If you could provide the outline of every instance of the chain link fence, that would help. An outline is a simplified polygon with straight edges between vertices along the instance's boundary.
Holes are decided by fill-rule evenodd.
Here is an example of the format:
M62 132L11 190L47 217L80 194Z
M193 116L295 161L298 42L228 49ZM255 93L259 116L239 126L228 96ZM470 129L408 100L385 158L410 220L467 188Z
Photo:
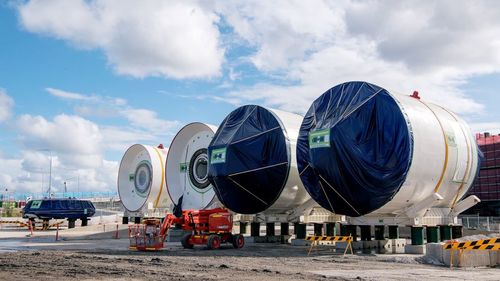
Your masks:
M462 224L465 228L472 229L482 230L485 231L500 232L500 217L492 217L470 216L460 216L461 221L462 219Z

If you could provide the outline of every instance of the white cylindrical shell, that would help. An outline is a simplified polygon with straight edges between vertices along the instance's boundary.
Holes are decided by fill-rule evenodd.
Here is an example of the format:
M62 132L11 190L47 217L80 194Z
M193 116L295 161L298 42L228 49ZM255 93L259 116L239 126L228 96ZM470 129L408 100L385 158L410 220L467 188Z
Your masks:
M360 81L342 83L330 89L315 100L304 118L298 139L298 160L301 178L313 199L328 210L353 217L372 215L377 216L395 215L420 216L428 207L441 207L452 208L466 193L474 181L478 168L478 150L474 137L466 123L449 110L434 104L422 101L417 95L398 95L372 84Z
M135 144L130 147L125 153L121 161L118 174L118 181L117 183L119 196L125 209L131 212L141 211L145 208L149 209L168 208L170 203L166 188L164 170L166 156L168 150L147 145Z
M278 200L264 212L271 213L284 213L305 203L310 197L303 185L298 173L296 155L296 148L298 135L302 120L302 116L296 114L275 109L266 108L275 115L282 125L288 139L290 148L290 167L287 181Z
M465 195L472 185L478 169L478 150L474 136L465 121L450 111L437 105L404 95L391 94L399 104L409 123L413 138L413 153L412 162L405 181L398 192L392 200L372 213L379 214L400 213L403 209L424 199L436 192L444 198L435 207L450 207Z
M196 210L203 209L209 206L215 198L215 193L212 186L206 177L206 171L208 170L208 156L206 152L208 146L213 137L214 133L217 129L215 126L198 122L185 125L177 134L170 145L165 167L167 190L172 202L177 205L182 196L182 210L192 209ZM200 177L200 184L193 173L196 173L196 161L206 161L205 171L200 173L205 175L195 175Z

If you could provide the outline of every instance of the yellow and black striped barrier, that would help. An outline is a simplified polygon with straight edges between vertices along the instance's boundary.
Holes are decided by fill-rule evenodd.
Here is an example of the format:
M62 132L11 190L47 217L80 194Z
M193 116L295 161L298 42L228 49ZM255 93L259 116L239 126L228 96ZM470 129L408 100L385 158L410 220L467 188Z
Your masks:
M352 242L352 236L309 236L304 240L309 241L328 241L347 242Z
M346 242L347 244L343 255L345 256L346 253L349 248L352 255L353 253L352 245L353 237L351 236L308 236L304 239L307 241L312 241L311 245L308 251L308 257L312 251L314 247L318 246L320 241L329 241L342 242Z
M447 243L443 245L443 248L447 250L449 249L458 250L486 250L499 249L500 245L500 237L496 238L484 239L474 241L456 242L452 241ZM495 246L499 246L497 247L495 249Z
M17 220L2 220L1 222L0 220L0 225L7 224L18 224L19 227L23 227L28 225L25 222Z
M453 265L453 261L454 251L458 251L458 261L457 265L460 264L464 251L469 250L481 250L496 251L500 250L500 237L495 238L485 239L471 241L467 241L461 242L455 241L451 241L444 244L443 247L446 250L450 250L450 269Z

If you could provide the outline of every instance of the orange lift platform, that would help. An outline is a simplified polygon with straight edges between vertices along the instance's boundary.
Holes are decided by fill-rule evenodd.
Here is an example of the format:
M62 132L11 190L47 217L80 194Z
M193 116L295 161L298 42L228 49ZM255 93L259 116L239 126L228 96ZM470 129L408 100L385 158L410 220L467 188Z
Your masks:
M162 249L169 230L174 225L178 225L184 230L192 232L185 234L182 238L181 243L184 248L190 249L197 245L206 245L208 249L219 249L223 243L230 243L235 248L242 248L244 245L244 237L240 234L232 235L232 229L233 223L231 213L225 209L219 208L208 210L190 210L182 211L182 216L178 217L168 213L161 224L160 219L145 219L142 224L134 225L129 226L130 249L145 251L154 251Z

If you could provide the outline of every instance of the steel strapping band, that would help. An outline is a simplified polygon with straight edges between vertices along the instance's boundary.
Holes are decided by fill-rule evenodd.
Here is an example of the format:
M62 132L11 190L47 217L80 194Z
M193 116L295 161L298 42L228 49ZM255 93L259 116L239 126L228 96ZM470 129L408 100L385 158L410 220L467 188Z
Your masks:
M466 133L463 128L462 124L460 124L460 128L466 142L467 148L467 161L466 170L462 179L461 183L459 187L452 203L451 208L454 208L458 202L459 196L462 190L465 185L466 181L468 181L469 175L472 168L471 161L472 147L470 143ZM453 113L446 109L442 107L439 108L441 108L445 111L449 113L458 123L458 119Z
M162 158L159 150L157 149L159 148L154 147L158 157L161 164L161 167L162 175L160 189L154 204L154 208L157 208L163 191L163 189L165 178L165 172L164 163L162 160Z
M442 123L437 115L427 104L422 101L418 99L416 99L429 109L436 119L437 120L441 130L442 131L445 144L445 159L442 170L441 175L434 189L434 192L437 193L444 178L447 169L449 157L448 139Z

